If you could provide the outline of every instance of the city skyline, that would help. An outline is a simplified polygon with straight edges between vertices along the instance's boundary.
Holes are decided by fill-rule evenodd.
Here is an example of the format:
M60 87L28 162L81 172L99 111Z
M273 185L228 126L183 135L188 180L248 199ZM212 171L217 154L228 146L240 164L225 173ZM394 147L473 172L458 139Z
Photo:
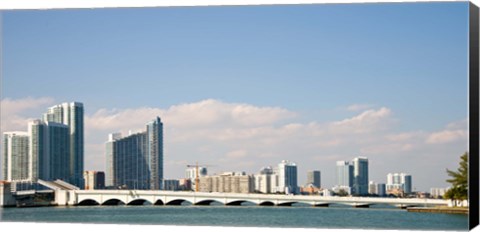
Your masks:
M83 150L84 146L83 137L84 128L83 121L83 104L78 102L70 102L49 107L47 113L43 113L43 119L32 119L24 122L28 131L5 132L1 135L3 136L2 167L3 179L8 181L35 182L39 180L54 180L59 179L80 187L84 186L83 170L84 162Z
M85 104L85 170L104 170L104 146L108 133L142 130L144 121L159 115L165 123L165 179L183 177L186 165L198 161L223 167L211 173L231 170L255 173L263 166L283 160L292 160L298 164L299 184L306 183L306 170L321 170L323 186L334 186L335 162L361 156L369 157L369 179L380 183L385 182L386 173L403 171L415 177L414 189L427 191L432 187L447 187L445 168L453 169L458 165L458 158L467 148L467 45L467 29L461 26L467 21L467 4L453 3L423 4L419 3L393 7L389 4L349 5L287 6L77 10L5 12L3 16L4 65L2 107L2 132L24 130L24 120L39 117L45 107L55 103L78 100ZM427 19L421 16L427 13L432 16Z

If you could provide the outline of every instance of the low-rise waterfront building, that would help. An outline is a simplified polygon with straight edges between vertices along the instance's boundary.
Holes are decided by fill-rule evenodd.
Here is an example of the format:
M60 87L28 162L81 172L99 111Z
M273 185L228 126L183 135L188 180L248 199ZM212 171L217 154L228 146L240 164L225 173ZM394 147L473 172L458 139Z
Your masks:
M105 189L105 173L102 171L84 171L84 176L85 190L104 189Z
M199 191L202 192L210 192L233 193L254 193L254 177L250 175L239 175L238 173L234 173L230 172L231 173L225 173L220 175L210 176L204 176L199 178L199 182L200 186Z
M190 191L192 190L191 185L191 180L188 178L181 178L183 179L179 179L179 190L184 191Z
M179 180L173 179L164 179L163 182L163 190L171 191L175 191L179 190Z
M319 193L323 196L332 196L334 193L332 190L328 189L324 189Z
M431 188L430 191L430 197L435 198L442 198L445 193L451 188L449 187L445 188Z
M188 167L185 171L185 178L189 179L190 181L190 188L191 190L195 190L196 188L196 178L198 178L203 177L208 175L208 171L207 167L201 166L190 166L192 167Z
M0 181L0 209L1 207L10 206L14 206L16 205L16 201L13 195L11 187L11 183L7 181Z
M269 166L270 167L266 167L262 168L258 174L254 175L255 182L254 187L255 185L255 191L261 193L273 193L273 191L276 187L277 186L273 184L275 183L276 185L276 180L273 179L277 179L277 175L275 175L274 170Z
M374 181L370 181L368 187L368 193L371 195L377 195L378 191L377 189L377 185Z
M307 184L307 185L301 188L300 189L300 193L306 195L316 195L320 193L323 190L319 188L312 184Z
M352 188L347 186L336 186L332 188L332 191L337 195L343 196L352 195Z

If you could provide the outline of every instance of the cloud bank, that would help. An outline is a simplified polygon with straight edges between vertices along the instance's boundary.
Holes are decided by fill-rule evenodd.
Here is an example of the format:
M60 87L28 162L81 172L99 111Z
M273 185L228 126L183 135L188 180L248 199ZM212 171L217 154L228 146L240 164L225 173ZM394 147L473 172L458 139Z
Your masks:
M370 175L372 180L383 182L388 172L402 171L412 173L417 184L422 184L421 176L442 175L446 167L450 168L456 164L457 154L465 151L468 137L466 120L452 122L435 131L414 130L398 132L398 121L393 110L387 107L368 108L372 105L352 105L349 117L328 121L320 119L310 121L302 120L301 114L281 107L267 107L241 103L230 103L214 99L207 99L196 102L179 104L164 109L147 107L124 109L113 109L103 108L85 116L85 169L105 170L104 144L109 133L118 132L125 134L130 130L134 132L145 130L145 124L157 116L161 117L164 124L165 174L166 178L183 178L185 165L197 162L215 165L208 173L227 171L245 171L255 174L262 166L275 165L284 159L292 160L299 165L299 180L301 185L306 175L306 170L322 170L322 181L327 187L333 185L336 160L349 160L359 155L366 156L370 159ZM45 112L47 107L55 103L52 98L2 99L2 128L9 130L26 130L26 124L32 111ZM438 164L428 168L423 164L435 157Z

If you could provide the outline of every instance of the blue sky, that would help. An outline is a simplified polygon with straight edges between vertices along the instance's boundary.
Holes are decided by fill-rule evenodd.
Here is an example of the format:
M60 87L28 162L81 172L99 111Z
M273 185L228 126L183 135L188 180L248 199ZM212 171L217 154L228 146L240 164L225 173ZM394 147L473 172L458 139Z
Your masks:
M284 6L176 7L141 9L121 9L18 11L3 12L3 75L2 98L12 100L49 98L43 104L71 101L80 101L85 104L87 116L93 120L100 110L115 114L144 107L167 111L173 106L197 103L209 99L214 99L213 105L223 107L227 104L246 104L260 108L276 107L295 113L270 122L269 127L278 128L289 124L334 123L361 115L363 111L345 110L354 104L361 110L373 112L388 112L388 131L383 130L372 137L385 138L393 134L420 132L425 134L440 132L453 123L457 124L467 118L468 18L468 2L451 3L369 4L331 4ZM443 179L445 167L455 168L458 156L466 149L466 137L445 145L444 152L456 152L453 159L446 154L439 154L433 149L422 147L423 153L441 160L437 167L421 171L422 165L402 168L418 175L438 174ZM169 150L171 157L183 156L175 152L191 153L182 157L188 162L195 162L194 151L184 151L172 141ZM339 158L352 159L365 147L351 145L351 149L340 153ZM35 117L47 108L29 108L17 113L26 118ZM415 151L376 158L386 162L419 152ZM212 151L212 160L219 160L222 154L228 154L230 147L220 151ZM85 139L92 144L103 144L106 135ZM334 166L334 161L325 164L326 173L322 179L333 179L328 166ZM310 155L306 152L298 162L307 165ZM387 169L373 176L381 183ZM190 140L181 145L194 147L199 140ZM279 156L265 161L273 165L281 161ZM86 168L101 168L87 161ZM86 152L101 153L101 148L91 149ZM429 183L417 182L426 190ZM262 165L245 170L257 171ZM253 157L239 155L246 160ZM127 130L132 128L114 128L118 130ZM172 177L180 177L182 171ZM443 180L439 180L435 184L440 185ZM382 106L389 111L381 111Z

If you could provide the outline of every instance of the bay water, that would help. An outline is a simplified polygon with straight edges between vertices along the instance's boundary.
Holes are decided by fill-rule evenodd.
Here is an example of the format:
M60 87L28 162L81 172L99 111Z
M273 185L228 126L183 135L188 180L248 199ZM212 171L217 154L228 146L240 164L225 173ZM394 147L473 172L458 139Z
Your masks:
M37 222L123 224L168 225L211 226L271 227L312 228L319 228L326 229L330 228L363 229L436 230L468 230L468 215L432 213L417 213L395 208L362 208L340 207L282 207L248 206L167 206L144 205L140 206L124 206L90 206L11 208L0 208L0 221L13 222Z

